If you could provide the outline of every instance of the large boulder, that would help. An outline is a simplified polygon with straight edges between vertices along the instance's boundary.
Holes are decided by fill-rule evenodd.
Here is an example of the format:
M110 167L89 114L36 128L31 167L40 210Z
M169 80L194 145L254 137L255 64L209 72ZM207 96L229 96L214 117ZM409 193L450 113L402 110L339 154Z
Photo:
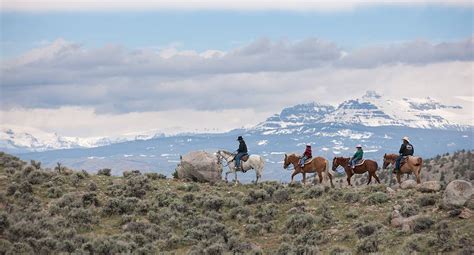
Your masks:
M473 189L471 183L463 180L454 180L449 183L446 188L444 194L443 201L443 205L447 208L453 208L460 207L464 206L469 199L470 199L473 194Z
M431 192L437 192L441 190L441 184L437 181L425 181L427 182L423 182L418 188L419 191L424 192L430 193Z
M400 188L405 190L406 189L412 189L416 188L417 184L418 183L414 180L407 180L403 181L400 185Z
M216 182L222 179L222 166L215 155L208 153L204 151L195 151L187 154L181 157L181 161L178 165L176 169L178 179L201 182Z

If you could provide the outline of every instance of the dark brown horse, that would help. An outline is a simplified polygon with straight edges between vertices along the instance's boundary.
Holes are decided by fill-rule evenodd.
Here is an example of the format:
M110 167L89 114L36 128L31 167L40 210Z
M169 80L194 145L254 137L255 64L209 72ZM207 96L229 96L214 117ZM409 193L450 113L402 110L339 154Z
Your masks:
M397 181L400 185L401 183L401 175L404 173L412 173L416 176L416 180L419 185L420 181L420 174L422 166L423 161L421 157L413 156L408 156L408 159L405 164L401 166L400 170L396 173L397 175ZM385 154L383 160L383 169L386 169L390 164L395 167L395 163L398 156L397 154Z
M323 177L322 173L326 172L326 175L330 178L331 187L335 187L332 181L332 175L329 170L329 161L322 157L316 157L312 158L309 162L305 163L303 169L299 163L300 159L300 156L293 154L288 154L290 155L285 154L284 163L284 169L287 169L290 164L292 164L294 168L291 177L291 183L295 175L302 173L303 177L303 183L305 184L306 177L306 173L313 173L318 174L320 183L322 183ZM314 182L317 180L314 178Z
M365 160L362 165L357 165L353 170L349 165L350 158L340 157L336 157L333 159L332 170L335 171L338 166L342 166L346 172L348 185L352 186L350 180L353 174L362 174L368 171L368 181L367 185L371 183L372 177L374 177L379 184L381 182L376 174L378 167L378 166L377 162L372 160L366 159Z

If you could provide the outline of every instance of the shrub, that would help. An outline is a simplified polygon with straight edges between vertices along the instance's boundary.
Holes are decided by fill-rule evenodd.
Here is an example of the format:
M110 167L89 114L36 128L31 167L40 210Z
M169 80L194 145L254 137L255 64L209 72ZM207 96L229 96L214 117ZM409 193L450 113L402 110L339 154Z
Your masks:
M240 200L237 199L233 197L228 197L224 198L224 206L228 208L232 208L240 206L241 204Z
M98 188L96 183L92 181L88 184L88 187L89 191L96 191L97 189Z
M382 227L381 225L372 223L367 223L369 224L358 224L358 226L356 228L356 235L357 235L359 239L370 236L377 232L379 228L380 230Z
M277 203L283 203L289 201L290 199L289 193L288 189L277 189L273 194L273 201Z
M417 199L417 203L418 205L423 207L424 206L428 206L435 205L437 201L437 199L435 195L423 195Z
M7 196L11 196L19 189L19 185L16 183L14 182L8 185L6 194Z
M9 219L8 218L8 214L5 212L0 212L0 234L4 234L3 233L10 225Z
M231 209L228 214L231 219L242 220L247 218L250 216L251 212L247 207L242 206L238 206Z
M430 218L426 216L425 216L415 219L414 222L413 231L416 233L418 233L428 229L434 224L434 221Z
M206 197L203 203L204 208L211 210L219 211L223 205L224 204L224 200L222 198L215 196L209 196L211 197Z
M147 191L150 190L149 181L146 176L134 176L127 179L125 193L126 196L135 197L141 198L145 196Z
M258 205L255 211L255 217L256 217L262 222L268 222L276 218L277 212L278 214L278 209L276 205L272 204L269 204L265 205Z
M146 173L145 176L150 179L153 180L165 179L167 178L166 175L164 175L160 173Z
M291 254L293 250L293 246L285 242L281 243L277 251L276 252L277 255L284 255Z
M258 224L247 224L245 227L245 232L247 236L254 236L258 234L263 232L263 225L260 223L256 223Z
M366 253L371 253L378 252L379 250L379 244L380 242L376 236L370 236L366 238L364 238L358 241L356 247L358 252L365 254Z
M249 204L260 202L265 200L269 197L268 196L265 190L261 189L257 190L251 190L245 200L246 203Z
M0 240L0 254L7 254L7 252L8 252L12 249L13 245L9 241L2 238Z
M6 253L9 254L33 254L34 252L33 248L28 244L23 242L16 242L18 243L14 243L10 250Z
M87 207L92 205L96 206L100 206L99 199L98 201L97 194L94 192L89 192L82 195L82 205L83 207Z
M185 194L182 198L182 201L186 203L190 203L194 201L195 197L194 194L190 193Z
M25 182L22 182L18 188L18 190L22 193L33 193L33 189L32 185L28 182L24 181Z
M137 176L141 175L141 172L138 170L132 170L130 171L125 171L121 174L123 174L123 177L127 178L128 177Z
M102 169L98 170L98 174L97 172L98 175L111 176L111 169L107 168Z
M118 198L112 198L108 199L103 208L103 212L105 215L124 214L129 214L135 211L135 207L136 208L139 201L139 199L132 197L123 198L125 197L120 197Z
M319 186L314 186L316 187L312 187L305 192L303 196L304 196L305 199L309 199L316 198L320 197L324 192L324 188L323 188Z
M314 217L310 214L306 213L302 213L300 214L295 214L290 216L287 220L285 224L286 230L287 233L292 234L300 233L305 230L308 230L312 228L315 222L315 221Z
M348 192L343 195L343 200L348 203L354 203L359 201L360 199L360 194L355 192Z
M63 194L62 189L57 187L52 187L47 190L47 197L50 198L58 198L62 196Z
M319 231L315 230L311 230L307 232L304 232L299 235L294 239L294 243L296 244L303 245L308 245L315 246L321 242L323 241L323 234Z
M377 192L368 196L367 201L366 201L369 205L373 205L380 204L387 202L389 199L388 195L382 192Z
M49 174L45 172L37 170L35 170L30 173L29 173L27 177L27 181L31 184L35 185L36 184L40 184L44 182L50 178Z
M88 227L96 222L96 220L93 212L90 210L82 208L74 208L68 213L67 218L71 223L84 227Z
M407 203L403 203L401 207L400 212L403 217L409 217L415 215L417 215L419 212L419 207L416 205L411 204Z

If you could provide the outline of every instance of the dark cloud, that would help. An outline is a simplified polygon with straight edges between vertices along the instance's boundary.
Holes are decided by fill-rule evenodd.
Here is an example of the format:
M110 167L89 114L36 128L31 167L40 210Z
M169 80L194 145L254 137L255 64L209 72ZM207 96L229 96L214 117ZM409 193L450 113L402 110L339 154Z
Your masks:
M423 41L417 41L383 47L372 47L359 49L346 53L339 47L333 43L314 38L298 41L259 39L247 45L224 53L215 51L203 53L184 51L169 55L149 50L129 50L120 46L108 45L100 48L88 49L81 45L59 40L43 48L36 49L20 57L3 62L1 69L2 74L1 109L9 109L13 107L38 108L55 108L63 106L83 106L94 107L99 112L115 112L154 111L174 109L226 109L248 107L255 107L271 103L274 99L285 100L284 94L293 89L298 89L298 92L311 89L312 77L300 78L294 75L286 76L281 74L289 72L303 72L307 70L369 69L387 65L401 64L406 65L420 65L450 61L473 61L473 37L463 41L434 44Z

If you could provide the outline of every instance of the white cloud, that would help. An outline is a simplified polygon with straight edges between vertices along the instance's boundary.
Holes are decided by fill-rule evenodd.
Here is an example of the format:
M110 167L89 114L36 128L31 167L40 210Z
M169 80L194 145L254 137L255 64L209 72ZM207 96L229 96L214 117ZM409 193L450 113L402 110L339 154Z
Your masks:
M200 0L194 1L172 0L149 1L139 0L103 0L99 1L81 0L3 0L1 9L9 11L90 11L98 10L102 11L135 10L167 10L171 9L188 10L280 10L303 11L330 11L351 10L360 6L377 5L432 5L434 4L452 6L472 6L472 2L468 0L415 0L407 1L385 0L321 0L317 1L297 0L265 0L261 1L245 0Z

